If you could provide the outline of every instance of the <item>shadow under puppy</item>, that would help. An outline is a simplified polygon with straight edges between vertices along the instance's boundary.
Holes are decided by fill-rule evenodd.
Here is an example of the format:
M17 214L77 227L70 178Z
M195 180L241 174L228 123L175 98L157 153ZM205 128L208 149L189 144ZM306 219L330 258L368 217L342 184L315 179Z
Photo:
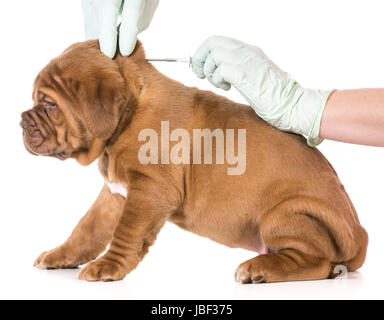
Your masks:
M139 42L131 57L118 56L112 61L100 52L97 40L74 44L41 71L35 80L33 97L35 106L22 114L23 139L27 150L35 155L52 156L61 159L73 158L83 165L88 165L98 158L100 170L105 179L105 185L96 201L76 227L66 242L57 248L40 254L34 266L45 268L69 268L88 263L80 272L79 279L91 281L121 280L139 264L165 223L170 221L182 228L230 247L247 249L259 252L258 256L240 265L236 272L236 280L242 283L252 283L324 279L332 277L335 265L344 265L350 272L358 269L365 260L368 238L358 219L355 209L332 167L317 149L308 147L303 138L274 129L259 118L249 106L238 104L213 93L187 87L160 74L145 58L144 50ZM246 130L246 147L247 165L244 173L237 175L228 175L229 164L163 163L146 165L139 161L139 153L144 143L138 139L143 129L151 129L160 134L162 120L169 121L169 130L183 128L193 137L193 129ZM217 141L212 146L213 155L219 150ZM163 149L157 156L168 157ZM103 256L96 259L109 245L109 249ZM124 191L116 192L112 186L117 186ZM194 150L191 144L191 158Z

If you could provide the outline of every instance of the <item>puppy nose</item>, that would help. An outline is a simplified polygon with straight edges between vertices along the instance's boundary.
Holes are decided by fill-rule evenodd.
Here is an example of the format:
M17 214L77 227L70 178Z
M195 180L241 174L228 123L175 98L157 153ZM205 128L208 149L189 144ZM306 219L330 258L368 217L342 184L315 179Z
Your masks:
M21 120L19 124L21 128L25 130L27 126L27 124L25 120Z
M29 111L26 111L21 114L21 120L19 124L20 124L21 128L26 129L29 125L33 125L33 120L29 114Z

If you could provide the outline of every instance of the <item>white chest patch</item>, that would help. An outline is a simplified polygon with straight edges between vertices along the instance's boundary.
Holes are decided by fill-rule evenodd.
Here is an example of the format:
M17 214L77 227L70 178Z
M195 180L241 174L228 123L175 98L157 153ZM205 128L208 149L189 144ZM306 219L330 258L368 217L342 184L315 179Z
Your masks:
M116 183L107 183L108 186L112 194L119 194L125 198L127 197L127 190L122 184Z

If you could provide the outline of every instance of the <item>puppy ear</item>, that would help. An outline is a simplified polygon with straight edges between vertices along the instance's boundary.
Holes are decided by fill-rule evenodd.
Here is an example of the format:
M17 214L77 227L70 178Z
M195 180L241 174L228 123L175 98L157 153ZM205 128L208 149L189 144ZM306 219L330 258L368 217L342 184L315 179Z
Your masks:
M82 107L83 118L88 130L93 136L103 140L107 140L112 136L118 125L121 114L126 102L126 98L124 92L124 88L123 81L117 81L114 79L113 81L103 80L98 80L90 81L85 84L85 91L82 99L80 103Z

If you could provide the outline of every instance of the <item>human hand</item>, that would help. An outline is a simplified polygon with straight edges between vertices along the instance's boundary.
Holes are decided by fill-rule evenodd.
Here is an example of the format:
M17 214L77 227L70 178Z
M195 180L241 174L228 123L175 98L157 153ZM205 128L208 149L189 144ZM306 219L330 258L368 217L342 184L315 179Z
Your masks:
M150 24L160 0L82 0L85 24L86 39L99 39L101 51L110 58L114 57L116 53L117 43L117 39L119 35L119 43L120 53L124 56L129 56L133 51L136 45L137 35L148 28ZM119 18L121 18L121 24L118 32Z
M281 130L296 133L306 136L309 145L316 146L322 142L319 136L321 117L327 100L333 90L326 91L306 89L294 80L291 75L283 71L268 58L260 48L226 37L214 36L205 41L196 52L192 60L193 70L199 78L207 78L214 86L228 91L233 86L243 95L260 117L270 124Z

